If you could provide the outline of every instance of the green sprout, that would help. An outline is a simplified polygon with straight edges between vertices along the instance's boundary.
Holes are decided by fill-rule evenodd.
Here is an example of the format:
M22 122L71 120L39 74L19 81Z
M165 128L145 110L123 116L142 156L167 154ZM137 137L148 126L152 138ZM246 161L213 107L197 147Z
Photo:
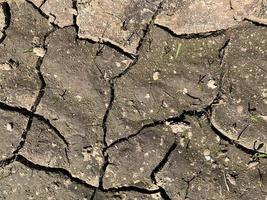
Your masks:
M53 104L57 104L60 100L60 96L56 95L54 95L53 94L51 102L52 100Z
M251 114L249 118L252 123L256 123L255 124L260 122L261 121L261 117L260 116L255 114Z
M199 85L197 86L198 90L200 90L202 93L204 90L204 86L203 85Z
M31 47L32 48L24 49L23 53L28 53L33 52L33 48Z
M175 58L176 60L178 58L182 45L182 43L179 43L177 46Z
M263 159L267 158L267 154L265 153L258 153L260 152L256 153L255 154L254 156L259 159Z

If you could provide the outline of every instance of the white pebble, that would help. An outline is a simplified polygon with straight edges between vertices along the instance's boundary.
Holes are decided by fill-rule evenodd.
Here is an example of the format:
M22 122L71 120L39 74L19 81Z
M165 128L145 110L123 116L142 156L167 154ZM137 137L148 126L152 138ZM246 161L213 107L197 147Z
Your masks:
M33 47L33 51L35 54L36 55L40 57L44 57L46 53L46 50L43 48L39 47L35 47L34 49Z
M13 129L13 124L12 123L8 123L6 126L6 129L11 132Z
M209 80L207 84L208 87L212 89L216 89L217 88L216 83L214 80Z
M2 63L4 64L0 64L0 70L5 71L10 71L12 69L10 65L6 63Z
M153 75L153 80L158 80L159 78L160 73L158 72L154 72Z

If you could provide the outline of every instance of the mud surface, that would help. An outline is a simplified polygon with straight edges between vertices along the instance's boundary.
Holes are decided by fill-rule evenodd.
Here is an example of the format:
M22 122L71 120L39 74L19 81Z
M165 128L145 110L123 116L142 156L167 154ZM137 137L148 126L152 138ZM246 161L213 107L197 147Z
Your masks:
M103 200L136 199L153 200L212 199L265 200L267 196L267 5L266 0L249 0L245 1L233 0L193 0L185 1L163 0L115 0L35 0L5 1L1 0L0 6L0 199L15 200L38 199L61 200Z

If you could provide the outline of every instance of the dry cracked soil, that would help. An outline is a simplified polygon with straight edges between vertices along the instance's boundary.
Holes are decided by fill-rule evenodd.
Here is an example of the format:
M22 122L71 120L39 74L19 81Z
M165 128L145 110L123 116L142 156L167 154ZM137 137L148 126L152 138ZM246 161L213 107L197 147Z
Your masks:
M267 200L267 0L0 0L0 200L165 200Z

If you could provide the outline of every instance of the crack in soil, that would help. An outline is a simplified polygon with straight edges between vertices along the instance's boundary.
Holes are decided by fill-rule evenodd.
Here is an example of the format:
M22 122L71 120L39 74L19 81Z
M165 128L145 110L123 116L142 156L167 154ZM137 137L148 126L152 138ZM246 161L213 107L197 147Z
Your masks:
M152 171L150 177L153 183L159 187L159 190L161 195L164 200L169 200L171 199L164 188L158 185L156 178L156 174L162 170L162 169L168 161L170 156L174 150L175 150L177 146L177 142L175 141L171 146L167 152L164 157L159 163Z
M40 8L48 1L46 0L42 0L44 1L40 4L39 8Z
M248 154L254 155L258 151L249 149L237 143L229 138L212 124L211 120L212 114L212 108L222 99L223 89L223 81L227 73L227 69L225 65L225 61L230 42L230 38L227 38L223 46L219 49L219 53L221 72L220 76L218 93L213 101L206 107L199 110L193 110L183 111L183 113L178 116L155 121L151 123L144 125L135 133L123 138L120 138L109 145L108 145L106 140L108 128L107 121L115 99L115 81L129 72L139 60L139 54L149 33L151 28L154 24L155 19L162 9L163 0L159 5L150 22L144 30L144 35L141 39L137 48L137 55L133 55L123 51L121 48L108 42L99 42L99 43L110 47L125 55L133 61L128 66L124 71L113 77L109 80L110 92L110 97L108 106L104 115L102 123L103 137L103 145L102 152L104 159L104 161L99 174L99 187L92 186L81 179L75 177L67 170L63 168L53 168L35 164L19 154L20 149L22 149L24 145L34 117L48 125L65 144L68 148L69 143L67 141L57 128L52 125L50 121L43 116L35 113L45 92L46 84L41 69L44 57L39 57L36 66L41 83L38 95L30 111L21 107L13 107L0 102L0 109L19 113L29 118L26 128L22 133L21 140L17 148L11 157L0 161L0 167L6 166L15 161L19 162L31 169L48 172L50 173L61 174L67 177L72 181L94 190L94 192L90 199L94 199L95 195L98 190L102 192L126 192L133 191L145 194L154 194L159 193L163 199L169 200L170 198L164 188L157 186L160 188L154 190L150 190L145 188L140 188L136 186L125 186L105 189L103 186L103 179L107 168L109 164L109 157L107 150L112 147L139 135L145 129L165 124L166 122L175 123L185 122L186 116L200 117L205 116L208 121L210 126L214 133L224 140L235 146L239 149ZM177 35L167 28L156 24L159 27L165 30L175 37L188 39L214 37L225 34L228 29L218 30L212 32ZM150 177L153 183L157 185L156 175L164 166L168 161L171 154L177 147L177 142L175 141L166 153L164 157L152 171ZM50 34L60 28L58 26L52 23L53 29L47 32L43 40L43 47L47 50L45 43ZM185 199L188 198L190 184L201 172L187 180L183 179L187 184ZM44 17L48 20L48 16L32 3L28 0L25 0ZM91 41L87 39L82 39L78 37L78 30L79 28L76 22L76 16L74 15L74 26L77 33L77 39L82 40ZM77 1L73 0L73 8L77 11ZM47 1L44 0L40 7Z
M46 84L45 80L41 71L41 67L43 63L43 61L47 53L47 50L46 41L49 36L57 30L57 28L52 28L54 29L49 30L45 35L42 42L41 47L45 49L46 52L44 56L43 57L39 57L36 64L36 67L35 67L38 73L38 76L41 82L40 89L37 97L35 101L33 107L32 105L31 110L34 114L35 113L39 104L41 100L44 95L46 86Z
M34 118L35 117L40 121L45 123L49 128L50 129L64 142L67 147L69 147L69 143L62 133L53 125L52 124L49 119L48 119L43 116L38 114L34 114Z
M26 117L28 117L28 121L25 130L24 129L21 136L21 140L18 145L16 149L12 152L12 156L6 159L2 160L0 160L0 167L2 166L6 166L13 162L14 160L17 156L20 150L23 148L27 138L27 135L31 128L32 124L34 118L36 118L40 121L45 123L64 143L66 145L65 152L68 160L69 160L68 157L67 150L69 146L69 144L62 134L61 134L59 130L58 130L51 124L49 120L42 116L34 113L33 112L28 110L25 108L17 107L13 107L4 103L0 102L0 109L17 113L21 114Z
M26 128L23 132L21 136L21 140L18 146L14 152L13 151L13 155L14 155L18 154L20 150L24 147L27 137L29 131L30 131L32 124L34 116L34 112L35 113L40 102L45 92L45 90L46 84L43 76L41 71L41 67L45 56L47 53L47 51L43 57L39 57L36 64L36 67L35 67L38 73L39 78L41 82L40 89L38 94L33 105L32 104L31 110ZM52 34L56 29L54 28L50 30L44 35L44 37L41 46L47 50L47 49L46 44L45 46L46 41L50 34ZM58 134L58 132L55 133L59 136L61 136L61 134ZM61 139L65 137L60 137ZM63 141L65 142L66 140L64 139Z
M77 36L78 34L78 32L79 28L77 24L78 9L77 8L77 0L72 0L72 7L76 12L76 16L74 13L73 16L73 27L75 28L76 34Z
M0 160L0 167L3 168L6 166L7 166L15 161L15 155L14 155L10 157L2 160Z
M18 162L31 169L33 169L39 171L44 171L50 173L56 174L60 174L65 176L71 180L71 181L84 186L89 189L94 189L95 191L99 191L98 190L105 193L110 192L115 192L113 193L122 192L130 192L132 191L141 193L146 194L154 194L159 193L159 189L151 190L134 186L124 186L115 188L111 188L105 189L97 187L94 186L89 184L83 180L78 178L74 176L67 170L63 168L59 168L43 166L43 165L36 164L30 161L23 156L21 155L17 155L13 160Z
M49 16L44 13L40 8L41 7L37 7L34 3L29 0L25 0L25 2L26 2L32 6L33 8L34 9L38 11L40 15L44 17L44 18L48 20L49 18ZM41 4L45 3L46 0L43 0L45 1Z
M116 145L126 141L128 142L129 140L130 139L135 137L142 133L142 131L148 128L155 127L160 125L164 125L166 122L172 124L179 123L183 123L187 124L187 122L185 120L187 115L189 116L193 116L200 117L204 115L207 112L208 108L210 105L207 106L207 107L200 110L184 110L180 115L172 117L170 117L160 120L155 120L154 122L143 125L137 132L130 135L126 137L120 138L109 145L107 146L106 150Z
M134 59L128 67L122 72L115 76L109 81L110 89L110 100L102 122L103 136L103 142L104 146L102 150L102 154L104 158L104 161L100 171L99 180L99 187L100 189L104 189L103 185L103 181L105 174L107 168L109 163L109 156L106 150L107 150L108 147L106 139L107 135L107 129L108 129L107 125L107 121L115 99L115 81L120 78L124 75L138 62L139 58L139 53L141 50L144 44L144 42L149 32L150 32L151 26L153 26L155 18L159 13L162 8L163 0L159 5L157 9L154 13L152 17L152 19L146 27L144 31L144 33L137 48L137 56L134 57ZM132 55L130 55L131 59Z
M36 164L30 161L23 156L22 155L18 155L15 157L15 161L19 162L25 166L31 169L33 169L39 171L43 171L56 174L60 174L65 176L69 178L71 181L79 184L91 189L95 189L96 187L91 185L86 182L85 181L73 176L69 171L63 168L61 168L49 167Z
M33 112L25 108L21 107L17 107L11 106L2 102L0 102L0 109L3 110L12 112L21 114L22 115L26 117L34 117L38 119L40 121L47 125L60 139L62 139L66 146L69 146L69 144L68 142L60 131L54 126L52 124L49 119L48 119L43 116Z
M24 146L26 141L27 135L32 125L33 119L33 114L29 117L28 122L26 126L26 128L23 132L21 136L21 139L15 151L14 150L12 154L15 155L17 155L19 152Z
M156 26L167 32L174 37L182 39L202 39L210 37L216 37L222 35L230 28L217 30L213 31L198 33L182 34L177 34L173 31L167 27L157 24L154 25Z
M200 171L198 172L194 175L194 176L189 179L182 178L182 179L187 185L185 193L185 195L184 199L188 199L189 197L188 196L191 182L195 180L201 173L201 171Z
M1 30L2 34L2 37L0 39L0 45L3 42L6 37L6 32L5 32L8 28L10 26L11 18L11 14L9 4L6 2L0 2L1 6L2 6L5 17L5 27L4 25L2 32Z
M177 146L177 142L175 141L171 146L167 152L166 153L164 157L159 163L152 171L150 177L153 183L157 185L156 175L165 165L168 161L170 156L174 150L175 150Z
M34 9L43 17L48 21L49 21L49 16L41 10L41 6L47 1L45 0L43 0L45 1L41 3L43 4L39 7L38 7L32 2L28 0L26 0L24 1L31 5L33 9ZM53 22L49 22L52 26L54 29L60 29L60 27L56 24ZM56 18L51 12L50 15ZM68 26L64 27L62 28L67 28Z

